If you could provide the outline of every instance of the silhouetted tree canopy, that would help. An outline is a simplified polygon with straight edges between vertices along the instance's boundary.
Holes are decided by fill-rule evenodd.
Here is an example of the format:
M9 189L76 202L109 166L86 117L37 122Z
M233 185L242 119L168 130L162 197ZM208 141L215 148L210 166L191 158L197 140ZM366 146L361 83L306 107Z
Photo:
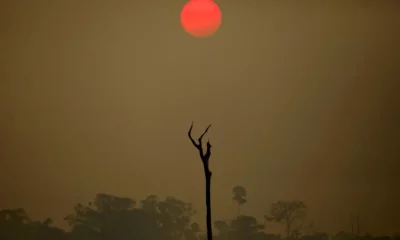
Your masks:
M265 215L265 219L268 221L274 221L285 224L286 228L286 233L287 237L291 237L291 234L300 235L293 231L293 225L296 221L301 220L305 215L307 206L303 202L297 201L279 201L272 204L268 215Z
M233 197L232 199L238 204L238 215L240 215L240 206L246 203L247 202L246 195L247 195L246 192L245 188L241 186L236 186L232 189Z
M39 221L33 221L22 208L0 210L0 240L137 240L206 240L207 236L204 230L191 218L197 213L191 204L174 197L167 197L161 200L155 195L150 195L139 201L130 198L113 196L113 195L101 193L96 195L92 201L85 204L79 203L74 206L71 213L65 219L71 227L67 232L53 225L53 221L49 218ZM213 239L222 240L284 240L280 235L266 232L264 224L260 223L254 216L240 215L233 219L226 221L218 220L214 222L215 234ZM279 201L271 204L269 213L264 217L270 221L274 221L285 224L292 224L296 221L301 221L305 214L307 209L303 202L295 201ZM399 235L374 237L368 234L360 236L344 232L340 232L331 236L324 233L305 234L302 228L290 229L291 233L285 239L312 240L360 240L399 240ZM238 196L245 196L243 189L237 188Z

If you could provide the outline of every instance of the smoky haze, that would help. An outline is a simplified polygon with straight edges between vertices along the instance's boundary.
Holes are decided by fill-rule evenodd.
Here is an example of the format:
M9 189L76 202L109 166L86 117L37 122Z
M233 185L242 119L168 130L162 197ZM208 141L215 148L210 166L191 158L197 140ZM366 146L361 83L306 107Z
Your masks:
M213 145L210 167L213 173L212 186L213 220L235 218L236 205L232 200L232 186L243 185L248 192L248 201L241 211L262 220L271 203L281 200L302 200L309 208L309 216L319 230L328 232L349 231L349 212L359 212L363 232L390 234L400 229L398 184L400 177L398 148L400 136L397 113L399 76L399 4L395 2L352 2L274 3L267 1L219 0L224 22L219 31L209 39L195 39L183 32L179 22L179 12L185 1L32 1L3 1L0 5L1 34L0 111L0 209L23 207L34 218L52 217L58 226L67 227L63 218L73 211L73 204L89 202L99 191L140 200L150 194L179 197L193 203L198 212L195 218L203 227L205 210L203 170L198 155L186 135L191 122L195 121L193 133L196 137L209 123L213 124L207 136Z

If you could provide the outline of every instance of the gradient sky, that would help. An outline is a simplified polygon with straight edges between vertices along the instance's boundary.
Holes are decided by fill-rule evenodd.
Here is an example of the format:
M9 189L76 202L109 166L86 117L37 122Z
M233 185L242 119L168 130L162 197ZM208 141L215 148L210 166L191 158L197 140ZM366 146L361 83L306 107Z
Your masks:
M194 203L199 212L197 219L204 224L204 182L201 163L197 153L187 137L187 131L192 120L196 120L193 134L199 134L210 123L214 124L208 133L214 148L210 166L213 172L212 195L214 220L234 218L236 210L231 198L231 187L240 184L247 188L249 201L242 212L262 218L270 203L279 200L303 200L310 208L309 218L314 220L317 229L327 231L350 230L349 212L360 211L361 232L390 233L400 229L399 193L395 183L400 182L399 154L400 138L398 108L400 20L398 1L349 1L342 3L335 1L293 3L247 0L219 0L224 22L216 35L208 39L195 39L183 32L179 22L179 12L185 1L101 1L65 0L55 1L23 0L17 1L8 0L0 2L0 146L0 208L24 207L33 218L53 217L57 225L66 226L61 219L72 211L75 202L85 203L101 192L141 199L152 192L162 197L172 195Z

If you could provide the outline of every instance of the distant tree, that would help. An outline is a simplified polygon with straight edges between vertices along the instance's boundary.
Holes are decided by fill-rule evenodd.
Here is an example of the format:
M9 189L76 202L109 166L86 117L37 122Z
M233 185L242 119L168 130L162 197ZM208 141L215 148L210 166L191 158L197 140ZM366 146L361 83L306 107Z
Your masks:
M98 210L105 213L113 211L117 211L118 212L123 211L130 210L134 208L136 204L136 201L132 199L124 197L118 197L111 195L102 193L98 193L100 194L97 194L93 204L96 208Z
M231 230L230 226L224 221L216 221L214 222L214 226L219 232L219 239L229 239L229 234Z
M19 224L28 223L30 222L30 219L28 215L24 209L22 208L19 208L15 209L9 209L1 210L0 213L0 223L4 224L7 223Z
M183 237L187 237L192 238L199 230L197 223L192 223L191 218L196 212L193 208L191 204L184 202L173 197L167 197L165 200L158 203L159 217L162 228L167 235L172 236L173 239L182 239Z
M240 214L240 209L241 205L245 204L247 202L246 195L246 191L244 187L240 186L235 186L232 190L233 196L233 200L237 203L238 207L238 217Z
M25 240L23 239L33 240L54 239L61 240L66 239L66 233L62 230L58 228L51 226L52 220L49 218L43 221L32 221L27 214L23 208L19 208L17 209L8 209L0 211L0 239L9 240Z
M139 209L134 209L135 203L133 199L117 197L106 194L97 194L93 202L89 202L87 205L77 204L74 209L75 213L67 216L66 219L71 227L72 229L72 235L77 239L113 239L118 240L131 239L137 237L144 237L155 232L155 229L153 232L148 229L149 225L145 213ZM154 228L156 226L149 226Z
M188 136L192 143L196 148L199 151L200 157L202 161L204 172L206 183L206 218L207 234L207 238L208 240L212 240L213 235L212 234L212 228L211 205L211 179L212 173L210 170L209 165L209 161L211 154L211 145L209 141L207 141L206 146L206 152L204 152L202 144L202 139L207 132L211 125L209 125L203 133L198 139L198 143L192 138L191 133L193 126L193 121L188 132Z
M31 236L29 236L29 239L40 240L54 239L57 240L67 239L67 233L63 230L59 228L52 226L53 222L51 218L47 218L43 221L31 222L32 229Z
M75 206L75 213L70 215L66 218L72 228L71 235L73 239L82 240L86 239L93 240L106 240L110 239L115 240L147 239L164 240L180 240L184 238L187 240L195 239L199 228L197 224L191 221L191 217L196 213L191 204L172 197L168 197L164 200L160 201L155 195L150 195L146 199L142 200L140 208L135 208L135 202L133 199L117 197L105 194L98 194L93 202L86 205L79 204Z
M32 234L31 229L29 225L30 223L30 219L24 209L20 208L15 209L6 209L0 211L0 239L23 239L28 237Z
M214 224L215 228L219 231L218 239L223 240L253 240L266 239L267 235L262 231L264 229L264 225L258 223L255 217L249 216L241 215L236 218L229 223L222 221L216 221Z
M235 234L240 239L252 239L259 238L262 229L263 230L264 229L264 225L260 224L258 224L256 218L255 218L251 216L247 216L241 215L236 219L232 221L231 226L231 227Z
M285 224L286 226L286 237L290 237L292 233L293 227L293 225L295 221L303 219L305 215L306 206L303 202L297 201L279 201L277 202L272 204L270 209L269 214L264 216L267 221L273 221Z
M153 213L157 213L158 197L155 195L150 195L143 200L141 200L141 209L147 212Z

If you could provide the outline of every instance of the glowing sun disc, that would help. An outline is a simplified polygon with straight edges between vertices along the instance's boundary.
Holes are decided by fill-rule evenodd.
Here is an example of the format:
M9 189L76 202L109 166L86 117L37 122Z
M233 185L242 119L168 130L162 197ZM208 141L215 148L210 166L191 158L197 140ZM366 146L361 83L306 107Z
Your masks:
M211 36L217 31L221 24L221 20L222 16L219 6L212 0L191 0L185 4L181 12L180 18L183 29L188 33L193 36L202 38Z

